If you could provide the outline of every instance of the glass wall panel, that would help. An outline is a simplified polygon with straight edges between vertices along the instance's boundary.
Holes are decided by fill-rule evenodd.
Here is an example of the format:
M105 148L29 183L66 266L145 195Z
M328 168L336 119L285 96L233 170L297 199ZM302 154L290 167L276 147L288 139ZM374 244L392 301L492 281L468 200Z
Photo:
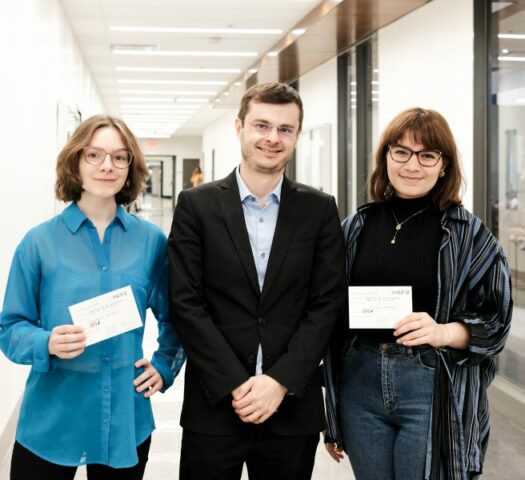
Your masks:
M525 0L513 2L492 2L492 26L493 30L491 50L492 77L491 82L492 93L491 118L491 153L489 161L489 189L491 224L506 253L512 272L513 283L514 313L511 331L507 346L500 356L498 362L498 374L525 391Z

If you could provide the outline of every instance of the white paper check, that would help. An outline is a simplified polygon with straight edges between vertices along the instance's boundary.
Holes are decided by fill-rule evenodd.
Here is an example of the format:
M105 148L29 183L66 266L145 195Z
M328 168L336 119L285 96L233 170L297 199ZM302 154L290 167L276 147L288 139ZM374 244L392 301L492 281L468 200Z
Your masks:
M86 346L88 346L142 326L142 321L130 286L126 286L73 305L68 307L74 324L84 327L87 338Z
M412 312L412 286L390 287L391 286L370 287L360 287L348 287L349 295L348 305L349 307L349 326L353 329L391 329L395 323Z

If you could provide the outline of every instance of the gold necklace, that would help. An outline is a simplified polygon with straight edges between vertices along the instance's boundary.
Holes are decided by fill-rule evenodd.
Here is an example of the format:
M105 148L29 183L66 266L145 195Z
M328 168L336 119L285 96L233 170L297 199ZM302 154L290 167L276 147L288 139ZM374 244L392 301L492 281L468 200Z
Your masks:
M390 208L396 223L394 235L391 241L390 240L391 245L396 243L396 239L397 233L401 230L402 226L412 218L419 214L428 208L428 204L427 206L414 213L401 222L398 220L393 209L394 208Z

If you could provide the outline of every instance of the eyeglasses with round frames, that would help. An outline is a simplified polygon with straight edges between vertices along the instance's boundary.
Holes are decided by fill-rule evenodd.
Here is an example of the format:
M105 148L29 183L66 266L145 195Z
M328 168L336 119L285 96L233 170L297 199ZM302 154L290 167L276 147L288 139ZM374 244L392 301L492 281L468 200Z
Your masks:
M98 166L104 162L106 155L110 155L111 162L116 168L123 169L127 168L131 163L133 159L132 153L126 150L120 150L110 153L101 148L89 146L83 147L83 150L85 159L87 163L94 166Z
M267 122L261 121L255 121L253 122L248 122L253 129L260 135L265 137L271 134L274 128L277 130L278 135L282 138L294 138L297 134L297 129L291 126L285 125L279 126L275 126Z
M389 150L392 160L393 160L399 163L407 163L415 154L419 164L424 167L432 167L436 165L443 155L441 151L435 150L428 150L414 151L406 147L393 144L395 145L389 145Z

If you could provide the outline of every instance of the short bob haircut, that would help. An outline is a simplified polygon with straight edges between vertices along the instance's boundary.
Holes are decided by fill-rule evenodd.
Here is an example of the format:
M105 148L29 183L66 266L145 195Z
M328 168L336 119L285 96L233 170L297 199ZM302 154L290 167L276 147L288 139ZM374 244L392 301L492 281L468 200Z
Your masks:
M237 117L241 120L242 126L249 110L250 102L282 105L291 103L295 103L299 109L299 132L302 128L303 116L303 105L299 93L292 87L286 84L274 82L276 83L269 83L257 84L248 89L241 100L240 108Z
M442 211L446 210L449 206L461 205L460 192L463 182L457 151L457 147L448 123L442 115L436 111L420 108L413 108L404 111L397 115L389 124L384 131L376 152L373 170L369 178L369 190L371 198L377 202L383 202L389 199L393 193L387 172L387 156L390 145L398 143L407 132L414 141L428 149L441 151L443 160L445 175L439 178L436 184L431 191L432 198L434 205Z
M127 179L124 186L115 196L117 204L128 204L134 201L143 188L148 171L144 158L136 138L123 121L117 118L106 115L95 115L83 121L76 129L67 143L57 157L55 193L57 198L65 202L71 201L75 202L80 200L83 189L79 171L79 163L82 159L83 148L88 146L97 129L110 127L115 129L119 134L127 150L131 151L133 159L129 167Z

